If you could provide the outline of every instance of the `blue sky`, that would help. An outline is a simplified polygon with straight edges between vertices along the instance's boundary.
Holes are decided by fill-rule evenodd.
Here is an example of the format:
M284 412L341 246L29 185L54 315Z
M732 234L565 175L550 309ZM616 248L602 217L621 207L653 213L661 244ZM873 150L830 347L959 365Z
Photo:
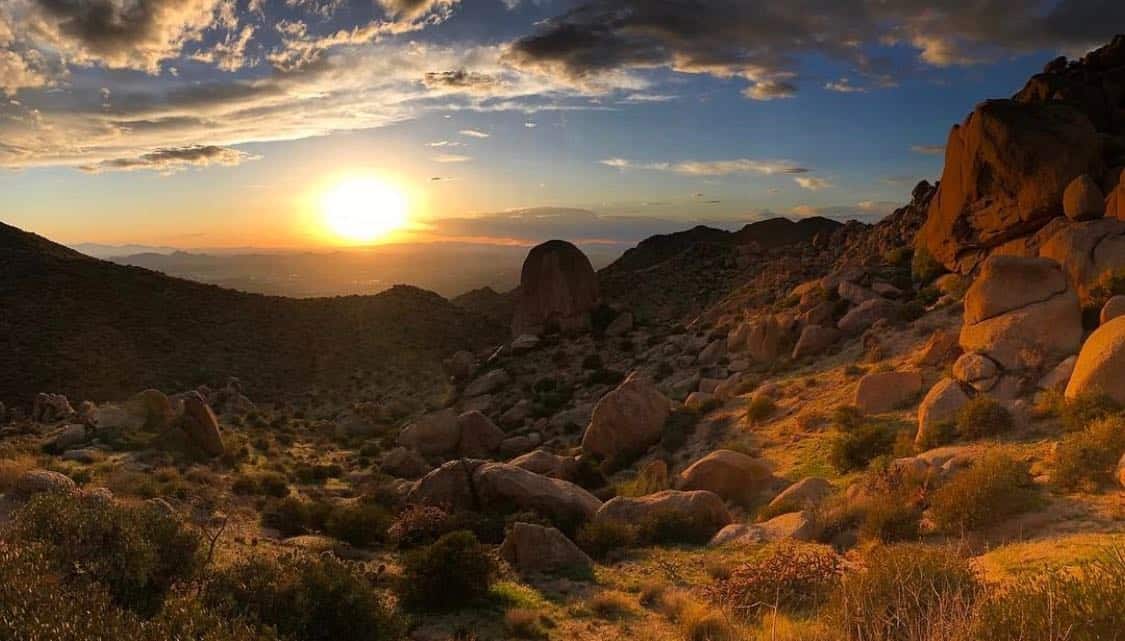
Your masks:
M1125 5L1094 0L1031 1L797 0L781 3L740 0L37 0L9 0L0 12L0 219L66 242L141 243L187 247L316 245L334 241L319 233L318 195L350 175L376 175L408 195L415 237L538 241L547 233L626 241L700 222L735 225L766 215L824 215L873 221L906 200L916 180L939 178L946 134L980 99L1009 96L1056 54L1080 55L1125 28Z

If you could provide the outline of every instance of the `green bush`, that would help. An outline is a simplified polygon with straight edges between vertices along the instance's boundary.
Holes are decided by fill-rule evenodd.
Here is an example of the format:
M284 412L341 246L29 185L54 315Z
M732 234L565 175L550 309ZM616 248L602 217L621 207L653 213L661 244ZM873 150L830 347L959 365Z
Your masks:
M444 535L432 545L408 554L404 559L403 574L400 586L400 595L406 604L417 609L440 611L458 609L480 600L488 593L495 574L494 564L485 549L470 531L457 531Z
M1095 421L1082 431L1067 434L1058 444L1054 457L1054 470L1052 481L1059 489L1092 491L1110 482L1117 464L1125 450L1125 419L1118 416Z
M594 559L603 560L616 551L630 547L637 542L638 532L635 526L612 519L603 519L598 521L589 521L580 528L576 537L576 544Z
M896 544L873 549L864 560L864 570L846 574L831 599L828 608L830 624L848 641L916 641L968 639L965 634L980 589L967 561L951 549L918 544Z
M843 405L835 408L831 415L831 421L839 430L845 432L854 430L863 425L865 421L865 417L863 412L860 408L850 405Z
M192 598L170 598L156 616L145 619L133 612L119 607L103 585L69 571L65 581L56 565L42 547L0 543L0 639L19 641L160 641L187 639L194 641L276 641L277 637L271 631L253 628L242 622L227 622L203 608Z
M748 404L746 417L749 424L754 425L762 422L770 418L776 410L776 404L771 398L763 394L758 394L752 397Z
M1002 404L984 395L980 395L972 399L957 412L956 421L957 432L960 436L967 439L973 439L997 436L1012 429L1013 421L1011 414Z
M940 275L945 272L944 266L934 258L934 257L924 246L918 246L914 251L911 262L911 275L914 281L919 283L926 284L930 282Z
M1120 605L1125 602L1125 553L1118 549L1104 551L1097 559L1082 564L1077 568L1051 569L1025 577L992 594L980 606L972 638L977 641L1102 641L1121 638L1125 625L1125 612Z
M382 506L366 503L338 506L331 510L325 522L325 533L354 546L367 547L386 540L388 531L393 521L391 514Z
M1067 431L1075 432L1080 431L1095 422L1115 415L1121 412L1121 407L1111 398L1105 395L1088 393L1069 399L1064 399L1059 409L1064 426Z
M728 576L717 581L715 585L707 590L708 599L749 619L756 619L769 612L802 613L811 612L823 604L838 584L842 566L836 554L819 547L785 544L768 550L760 557L736 567Z
M895 494L878 494L865 504L859 530L861 539L892 543L918 540L920 533L920 511L914 506L910 505L903 496Z
M296 536L308 532L311 519L310 505L305 501L293 496L270 502L262 512L261 519L263 525L276 529L284 536Z
M197 533L184 527L180 521L153 505L126 506L95 497L42 494L34 497L15 515L13 532L18 540L43 546L46 556L59 572L69 574L75 571L103 586L116 604L145 616L150 616L159 611L168 592L176 585L191 579L200 564L200 539Z
M637 525L637 533L638 541L644 544L654 545L680 543L701 544L707 542L714 533L713 524L697 518L693 518L690 513L668 510L654 512Z
M213 610L226 616L273 628L281 638L291 641L398 641L405 630L403 623L382 595L374 589L366 578L358 575L347 565L330 557L288 555L278 558L257 557L246 559L219 571L205 584L201 600Z
M256 474L238 475L232 484L231 489L235 494L244 495L263 495L278 498L287 497L290 491L287 478L282 474L275 472L264 472Z
M850 431L837 434L832 440L828 457L830 464L842 473L864 468L875 458L889 454L894 449L898 430L876 423L866 423Z
M1036 500L1029 473L1028 465L1005 454L992 452L985 454L968 469L957 474L934 492L930 499L931 515L938 528L948 533L957 534L998 523L1034 507Z

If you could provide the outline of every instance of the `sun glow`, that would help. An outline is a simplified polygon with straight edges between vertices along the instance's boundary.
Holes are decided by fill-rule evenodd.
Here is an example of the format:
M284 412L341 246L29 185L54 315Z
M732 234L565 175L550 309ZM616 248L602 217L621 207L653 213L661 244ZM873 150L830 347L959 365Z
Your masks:
M331 233L342 241L358 243L374 242L406 226L408 222L408 201L403 192L393 185L378 177L358 177L345 179L335 184L322 194L320 204L324 224Z

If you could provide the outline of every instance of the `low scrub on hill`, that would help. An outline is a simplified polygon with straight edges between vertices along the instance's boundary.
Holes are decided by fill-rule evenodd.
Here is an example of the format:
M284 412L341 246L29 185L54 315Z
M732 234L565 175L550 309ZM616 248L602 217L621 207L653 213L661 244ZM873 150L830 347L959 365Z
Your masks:
M1058 444L1055 453L1052 481L1058 488L1071 491L1078 490L1095 491L1100 487L1111 482L1117 464L1125 450L1125 417L1115 416L1095 421L1083 430L1067 434Z
M467 531L457 531L444 535L431 545L410 553L404 558L403 571L399 589L400 596L408 606L422 610L440 611L458 609L482 600L488 593L495 576L496 569L487 551L472 533Z
M1027 464L1002 453L992 452L983 456L968 469L959 473L936 490L930 498L931 516L938 528L948 533L959 534L979 528L991 526L1034 507L1038 499L1033 488Z
M811 613L824 603L837 585L842 571L840 561L834 553L819 546L804 546L785 544L767 550L758 558L735 567L728 576L719 580L706 592L711 600L745 618L756 619L773 612L798 613Z

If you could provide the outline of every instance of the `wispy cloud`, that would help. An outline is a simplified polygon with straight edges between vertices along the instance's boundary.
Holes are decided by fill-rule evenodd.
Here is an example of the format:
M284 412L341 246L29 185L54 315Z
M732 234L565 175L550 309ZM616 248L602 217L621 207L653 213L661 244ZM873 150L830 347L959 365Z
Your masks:
M434 161L440 163L464 163L472 161L472 157L467 155L447 154L441 154L432 158Z
M460 135L475 138L482 139L489 138L491 134L479 130L471 129L464 129L459 131Z
M203 167L213 165L234 166L259 157L234 149L216 146L202 146L198 145L178 148L160 149L134 157L115 158L81 166L81 170L90 173L100 173L104 171L120 171L151 170L167 175L191 167Z
M812 176L799 176L794 178L794 181L803 189L814 191L818 191L830 188L834 186L832 182L823 178Z
M945 149L945 145L929 144L921 144L917 145L912 145L910 149L913 152L926 155L940 155L944 153Z
M712 177L746 174L759 174L764 175L787 174L792 175L809 173L809 169L791 161L777 160L758 160L745 158L728 160L665 162L653 162L641 163L618 157L598 161L601 164L621 170L639 170L668 171L684 175Z
M835 81L831 81L825 84L824 88L830 91L841 93L864 93L868 91L866 87L859 86L851 84L850 79L845 77Z

